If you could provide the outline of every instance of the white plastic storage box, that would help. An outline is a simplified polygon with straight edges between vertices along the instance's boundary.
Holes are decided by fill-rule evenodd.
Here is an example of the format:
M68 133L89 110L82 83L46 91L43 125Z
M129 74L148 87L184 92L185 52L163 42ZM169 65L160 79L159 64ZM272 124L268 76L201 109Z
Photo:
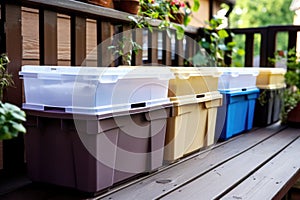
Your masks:
M218 70L222 72L222 74L219 80L218 90L223 91L230 91L236 89L246 89L256 87L256 80L259 73L259 70L255 68L251 68L231 67L218 67Z
M68 113L85 113L98 114L112 110L126 110L144 103L144 106L156 105L169 102L167 97L168 91L168 80L174 76L167 67L108 67L71 67L37 66L23 66L20 75L24 79L25 97L25 101L23 108L36 110L61 109Z

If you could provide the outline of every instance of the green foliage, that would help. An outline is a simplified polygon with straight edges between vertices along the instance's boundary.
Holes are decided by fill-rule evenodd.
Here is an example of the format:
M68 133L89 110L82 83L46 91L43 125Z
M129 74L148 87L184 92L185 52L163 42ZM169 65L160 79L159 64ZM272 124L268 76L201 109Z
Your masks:
M206 64L216 63L217 66L221 67L226 66L230 65L224 61L226 57L233 58L244 55L244 49L239 49L234 41L231 40L234 38L234 35L225 29L220 27L223 23L224 18L213 17L207 24L207 25L200 34L201 40L200 38L199 44L201 48L205 49L209 57L210 62L206 62ZM200 61L202 62L192 63L196 66L203 66L204 61ZM241 64L237 63L231 63L235 66L241 66ZM198 61L199 59L199 54L196 54ZM195 59L192 60L196 61Z
M283 93L283 104L281 114L281 119L282 123L286 123L287 121L287 117L289 112L295 108L300 101L300 64L297 57L295 48L288 50L287 55L279 55L279 53L275 53L275 58L272 58L268 60L273 63L283 58L287 59L287 71L285 75L285 81L287 86L284 92Z
M131 16L130 18L132 22L132 28L148 28L151 32L153 28L151 20L160 20L158 25L158 29L162 30L166 30L170 37L170 28L175 28L176 32L177 39L182 40L184 35L184 30L182 26L177 25L171 21L177 19L177 13L181 13L183 16L183 25L186 26L188 25L191 19L190 16L193 10L195 13L200 7L200 0L194 0L194 4L191 8L189 4L184 3L183 1L177 0L140 0L140 9L136 17Z
M241 0L236 2L234 9L230 17L231 25L232 28L239 28L258 27L272 25L285 25L292 24L293 20L294 12L289 10L290 5L292 0Z
M10 61L6 54L1 54L0 57L0 100L4 99L3 98L3 90L8 87L14 85L13 78L12 80L12 75L7 72L7 66Z
M11 139L18 136L18 133L26 133L26 129L25 128L22 124L26 119L25 118L26 116L24 111L23 111L18 107L14 105L8 103L4 103L0 102L0 140L9 139Z
M18 107L14 105L7 103L2 103L1 101L3 97L3 90L8 87L13 85L14 83L12 77L12 75L7 72L8 63L10 62L6 54L1 54L0 59L0 140L6 139L10 139L18 136L18 133L25 133L26 131L23 125L22 124L25 120L25 113Z
M118 40L116 45L112 45L107 48L112 51L113 55L121 56L122 60L122 64L127 65L131 65L132 55L135 54L139 53L137 52L143 48L137 43L135 42L130 38L129 40L127 37L122 37L122 39Z

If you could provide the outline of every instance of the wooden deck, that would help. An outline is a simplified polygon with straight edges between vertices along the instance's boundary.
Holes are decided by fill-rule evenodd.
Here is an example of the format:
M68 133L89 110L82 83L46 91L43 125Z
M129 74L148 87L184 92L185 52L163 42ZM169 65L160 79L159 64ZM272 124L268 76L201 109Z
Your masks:
M111 200L123 199L273 199L282 199L300 176L300 129L288 127L283 127L277 124L271 126L263 128L256 128L249 132L238 136L192 155L149 175L134 180L113 188L106 192L94 198L88 198L78 192L74 191L47 185L41 185L30 183L23 187L8 193L0 196L0 199L29 199L33 200L38 199L103 199Z

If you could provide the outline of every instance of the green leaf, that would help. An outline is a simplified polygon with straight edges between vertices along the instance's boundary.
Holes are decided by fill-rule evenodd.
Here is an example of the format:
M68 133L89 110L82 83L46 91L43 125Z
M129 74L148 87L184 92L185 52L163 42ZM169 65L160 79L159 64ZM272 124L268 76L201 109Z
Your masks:
M176 36L177 40L182 40L184 37L185 31L184 33L184 28L180 26L176 25L172 25L176 28Z
M237 52L237 54L241 56L245 55L245 53L244 49L238 49Z
M11 115L15 120L24 121L26 121L25 117L25 113L19 112L20 113L14 112L12 112Z
M200 6L200 1L198 0L194 0L194 3L192 8L193 12L197 12L199 10Z
M229 37L229 35L227 31L223 29L222 29L218 31L218 36L222 39Z
M207 57L199 52L195 54L192 59L192 62L194 66L206 66L208 62L208 61Z
M26 131L25 127L21 124L17 123L13 123L12 127L18 132L22 133L26 133Z
M210 47L210 43L206 41L201 41L201 46L206 49L209 49Z

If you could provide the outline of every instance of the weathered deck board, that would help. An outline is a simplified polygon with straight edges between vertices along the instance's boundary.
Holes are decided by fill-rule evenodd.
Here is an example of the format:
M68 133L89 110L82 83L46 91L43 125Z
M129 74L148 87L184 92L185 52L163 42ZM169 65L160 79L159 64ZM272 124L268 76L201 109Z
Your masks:
M158 172L147 178L109 195L102 198L105 199L154 199L175 190L190 181L204 174L218 166L244 152L273 135L283 128L277 124L270 127L252 132L248 134L244 134L220 145L215 148L201 152L196 156L183 162L175 163L170 167ZM161 180L167 180L165 184L156 183Z
M282 197L293 183L292 181L290 184L290 180L297 180L298 177L297 174L300 168L300 147L300 138L299 138L285 149L281 152L268 163L257 171L231 191L222 198L223 199L271 199L273 198L278 199Z
M292 142L299 137L300 133L299 131L291 130L289 129L274 136L261 143L250 149L246 152L234 158L220 166L209 172L205 174L199 178L169 194L161 199L196 199L200 196L204 199L219 199L222 195L235 186L246 177L259 168L276 155L283 149Z

